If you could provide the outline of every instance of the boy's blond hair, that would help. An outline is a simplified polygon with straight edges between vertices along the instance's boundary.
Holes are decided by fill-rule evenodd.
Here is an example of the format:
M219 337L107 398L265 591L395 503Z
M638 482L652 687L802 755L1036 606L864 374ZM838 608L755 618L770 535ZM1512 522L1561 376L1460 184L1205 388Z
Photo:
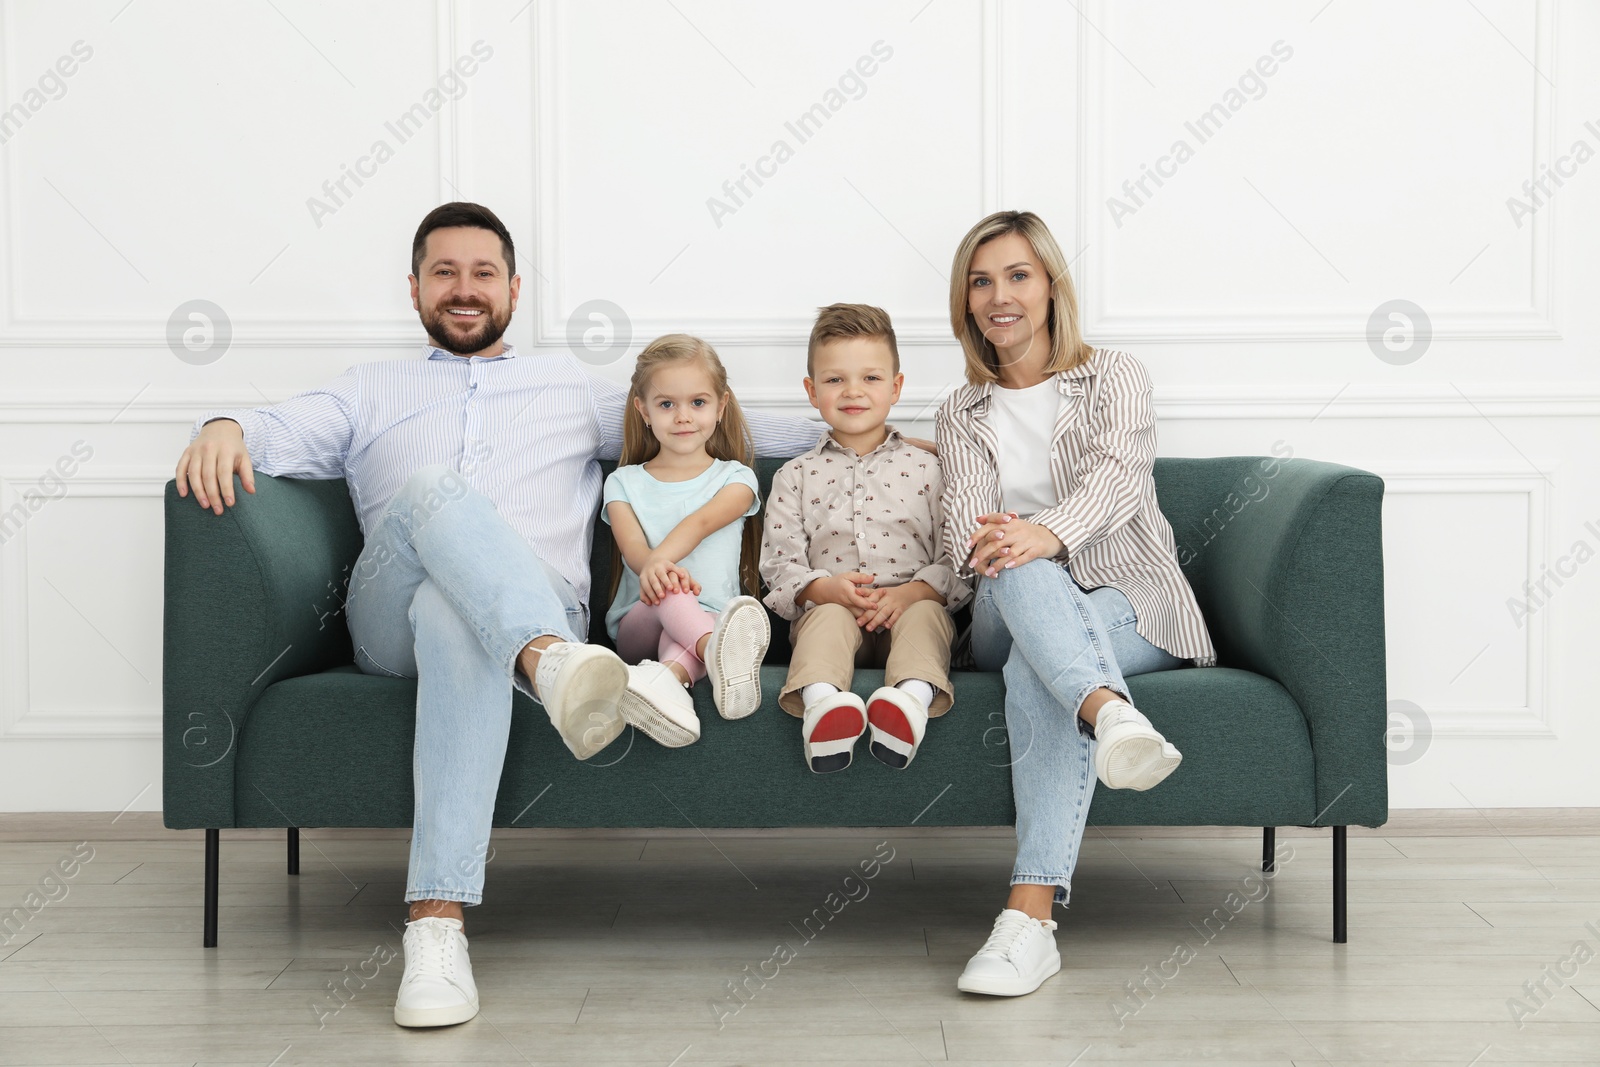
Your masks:
M883 339L887 344L892 357L892 370L895 375L901 371L895 333L888 313L881 308L862 304L835 303L819 309L819 313L810 335L807 359L807 377L814 377L816 355L820 347L829 341L857 337Z

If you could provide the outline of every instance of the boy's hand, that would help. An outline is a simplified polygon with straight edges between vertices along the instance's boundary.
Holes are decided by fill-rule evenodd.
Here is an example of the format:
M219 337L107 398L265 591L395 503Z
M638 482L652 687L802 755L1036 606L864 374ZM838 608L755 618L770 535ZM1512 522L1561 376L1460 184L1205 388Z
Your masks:
M1059 538L1046 527L1018 518L1013 512L979 516L980 527L969 538L968 546L971 554L968 565L978 572L992 578L997 576L1000 569L1006 569L1040 558L1053 558L1063 547Z
M877 603L876 608L857 617L858 624L872 633L879 628L889 630L911 604L921 600L934 600L943 603L943 599L927 583L920 580L914 580L901 585L875 590Z
M808 600L817 603L836 603L847 607L859 621L863 613L876 606L877 597L881 591L870 587L876 576L857 572L845 572L840 574L814 580L802 592L798 600L801 604Z

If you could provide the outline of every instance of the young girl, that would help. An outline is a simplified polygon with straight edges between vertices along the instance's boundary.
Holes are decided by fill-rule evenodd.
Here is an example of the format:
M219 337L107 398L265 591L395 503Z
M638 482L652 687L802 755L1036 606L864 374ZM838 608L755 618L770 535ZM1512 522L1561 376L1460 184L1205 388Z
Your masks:
M667 747L679 747L697 740L701 731L688 690L701 677L710 677L715 705L723 718L738 719L753 713L761 703L760 668L771 635L764 607L739 588L758 589L759 525L744 522L759 509L748 429L721 362L711 345L689 335L671 334L652 341L638 357L628 396L620 463L604 484L602 515L613 529L612 600L605 622L622 658L633 665L621 709L626 721Z

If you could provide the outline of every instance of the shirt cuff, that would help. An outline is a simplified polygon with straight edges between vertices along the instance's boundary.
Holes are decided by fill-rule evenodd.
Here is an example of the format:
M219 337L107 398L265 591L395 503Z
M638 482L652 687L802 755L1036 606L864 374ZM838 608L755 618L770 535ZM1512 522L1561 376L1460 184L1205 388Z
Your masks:
M235 421L241 428L246 449L250 455L252 466L259 471L270 460L264 453L262 434L262 420L258 413L250 409L219 409L204 413L192 426L190 441L194 440L208 422L224 419Z
M946 610L952 612L958 609L966 600L970 594L970 589L965 581L960 580L952 568L942 563L935 563L924 567L915 573L910 580L925 582L937 593L944 598Z
M1088 542L1089 532L1081 522L1066 513L1060 506L1036 513L1030 521L1042 526L1054 533L1062 543L1062 550L1055 558L1070 561Z
M792 621L804 614L805 605L797 603L797 599L809 584L816 579L831 577L831 572L817 569L805 572L793 578L784 578L772 587L764 603L782 618Z

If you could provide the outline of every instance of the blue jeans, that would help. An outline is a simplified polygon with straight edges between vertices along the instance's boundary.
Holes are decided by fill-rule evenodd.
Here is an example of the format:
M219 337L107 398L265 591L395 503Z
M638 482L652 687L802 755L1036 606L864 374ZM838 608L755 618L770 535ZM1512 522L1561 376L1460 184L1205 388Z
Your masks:
M517 655L532 640L545 634L576 642L587 629L587 612L569 581L544 561L496 511L492 502L446 466L430 466L417 471L394 497L368 538L351 576L347 606L356 662L364 673L418 679L413 769L415 804L406 901L437 899L473 904L481 902L488 843L510 728L514 684L532 697L531 688L515 669Z
M1067 566L1050 560L1036 560L989 577L980 574L973 607L972 649L978 670L1002 670L1006 689L1005 712L1017 822L1018 852L1011 884L1055 885L1054 902L1066 905L1096 780L1093 759L1096 742L1077 712L1086 696L1103 686L1128 699L1125 676L1177 668L1185 662L1146 641L1135 629L1135 612L1124 594L1109 585L1085 592L1073 579Z

